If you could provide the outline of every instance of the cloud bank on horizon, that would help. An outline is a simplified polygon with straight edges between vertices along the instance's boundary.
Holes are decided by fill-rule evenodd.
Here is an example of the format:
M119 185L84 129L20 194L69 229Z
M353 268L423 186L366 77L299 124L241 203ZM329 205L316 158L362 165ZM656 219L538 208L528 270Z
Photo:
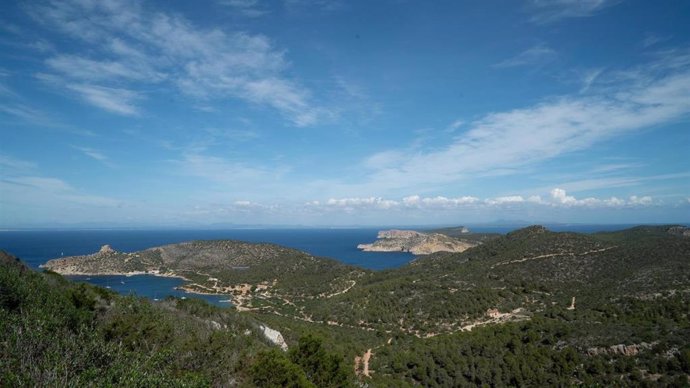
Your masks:
M194 5L152 1L45 0L7 4L0 23L0 228L59 226L198 226L221 224L369 225L474 223L513 219L540 222L631 223L638 222L688 222L690 214L690 34L686 27L690 4L654 4L632 0L552 1L530 0L507 5L442 3L434 8L421 2L263 1L218 1Z

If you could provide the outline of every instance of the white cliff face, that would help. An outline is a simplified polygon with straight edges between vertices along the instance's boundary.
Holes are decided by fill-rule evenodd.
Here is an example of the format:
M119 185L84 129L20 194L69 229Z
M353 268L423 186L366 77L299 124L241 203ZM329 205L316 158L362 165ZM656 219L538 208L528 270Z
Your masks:
M383 252L409 252L418 255L429 254L441 251L450 252L461 252L476 245L475 243L460 240L440 234L434 233L427 234L409 230L387 230L378 232L378 240L371 244L359 244L357 248L364 251Z
M262 333L269 341L278 346L284 351L288 351L288 346L285 341L282 335L279 331L272 329L264 325L260 325L260 329Z

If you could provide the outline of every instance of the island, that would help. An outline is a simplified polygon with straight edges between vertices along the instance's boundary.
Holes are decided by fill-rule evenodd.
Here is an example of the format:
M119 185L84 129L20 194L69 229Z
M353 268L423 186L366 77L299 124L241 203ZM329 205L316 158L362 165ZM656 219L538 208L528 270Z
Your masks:
M368 252L407 252L417 255L426 255L437 252L462 252L479 244L479 242L470 240L452 237L446 234L431 232L427 233L411 230L401 230L393 229L379 231L377 237L377 242L366 244L359 244L356 248ZM464 227L460 227L460 233L469 233L468 229Z

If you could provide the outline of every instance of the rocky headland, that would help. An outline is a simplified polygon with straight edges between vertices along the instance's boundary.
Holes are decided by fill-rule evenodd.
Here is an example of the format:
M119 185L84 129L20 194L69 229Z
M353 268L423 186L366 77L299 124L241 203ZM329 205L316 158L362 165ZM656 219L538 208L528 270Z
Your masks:
M455 238L439 233L426 233L410 230L394 230L379 231L376 242L368 244L359 244L358 249L370 252L409 252L416 255L424 255L442 251L445 252L462 252L477 245L479 243Z
M311 295L336 295L352 286L353 282L366 271L325 258L319 258L298 250L267 243L252 243L230 240L207 240L186 242L166 245L135 252L118 252L108 245L102 246L98 252L87 255L57 258L47 262L40 267L65 275L149 275L180 278L186 281L179 288L187 292L202 294L227 294L237 309L252 309L259 298L262 305L275 301L282 304L286 300L292 301L298 298L306 298Z

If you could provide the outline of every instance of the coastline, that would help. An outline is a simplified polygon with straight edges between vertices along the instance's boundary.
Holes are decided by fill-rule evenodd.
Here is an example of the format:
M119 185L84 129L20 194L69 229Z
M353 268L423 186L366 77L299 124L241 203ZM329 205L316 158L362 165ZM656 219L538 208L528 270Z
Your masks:
M196 285L196 283L191 283L191 280L181 275L166 273L160 273L140 271L122 272L112 272L108 273L98 272L85 272L63 271L61 272L53 271L63 276L124 276L129 277L133 276L148 275L159 277L180 279L186 282L190 282L189 284L185 284L171 288L173 289L182 291L187 294L191 294L213 296L232 296L232 293L213 292L195 291L189 285ZM231 297L227 303L234 305Z
M188 282L192 281L191 280L181 275L176 274L172 273L165 273L151 272L141 271L119 272L85 272L73 271L55 270L48 268L47 269L44 265L40 265L39 268L57 273L64 276L124 276L128 277L142 275L149 275L158 277L173 278L178 278Z

